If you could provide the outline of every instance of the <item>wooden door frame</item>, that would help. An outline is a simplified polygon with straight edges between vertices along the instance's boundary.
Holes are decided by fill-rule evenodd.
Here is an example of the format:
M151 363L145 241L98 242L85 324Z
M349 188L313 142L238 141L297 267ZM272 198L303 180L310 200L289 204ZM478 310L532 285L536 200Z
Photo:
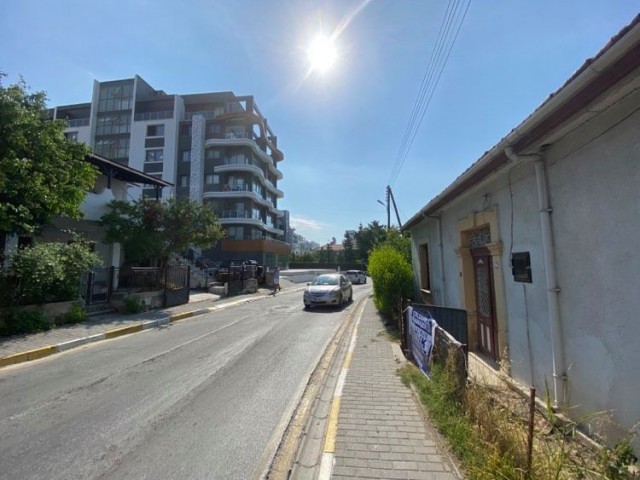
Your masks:
M470 249L471 256L473 261L473 276L475 300L476 321L478 350L484 354L491 356L493 360L498 361L500 357L497 338L497 324L496 313L495 290L495 283L493 269L493 258L489 249L485 247ZM490 301L490 326L489 324L491 339L492 351L489 352L483 349L481 343L481 333L479 327L481 322L477 304L478 300L477 293L476 260L481 258L487 259L488 282Z
M459 260L459 278L462 307L468 311L468 319L469 345L470 351L477 351L477 329L476 302L473 259L469 245L469 232L488 225L490 229L490 242L484 246L490 253L493 264L492 267L495 309L494 313L497 357L508 359L508 351L507 312L504 285L504 270L501 266L503 262L502 258L503 246L499 238L498 217L497 206L482 211L472 213L458 221L457 227L459 246L455 251Z

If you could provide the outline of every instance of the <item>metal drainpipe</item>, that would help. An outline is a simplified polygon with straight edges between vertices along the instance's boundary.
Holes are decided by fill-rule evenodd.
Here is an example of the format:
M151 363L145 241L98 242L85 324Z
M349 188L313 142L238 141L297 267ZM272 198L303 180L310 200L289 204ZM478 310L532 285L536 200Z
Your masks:
M438 228L440 257L441 279L441 301L443 306L447 306L445 293L446 291L445 279L444 260L443 236L442 231L442 218L441 214L437 217L438 221Z
M553 372L554 406L556 408L564 405L564 396L567 378L564 357L564 351L559 304L559 295L560 289L557 283L557 274L553 244L553 238L551 226L551 214L552 210L549 203L543 157L539 154L527 155L517 155L511 147L507 147L504 152L510 160L517 161L534 160L538 198L539 202L543 250L547 287L547 294L552 350Z
M441 274L441 305L446 306L445 285L444 255L444 251L442 231L442 213L436 215L427 215L423 214L423 218L429 218L436 219L438 223L439 258L440 262Z

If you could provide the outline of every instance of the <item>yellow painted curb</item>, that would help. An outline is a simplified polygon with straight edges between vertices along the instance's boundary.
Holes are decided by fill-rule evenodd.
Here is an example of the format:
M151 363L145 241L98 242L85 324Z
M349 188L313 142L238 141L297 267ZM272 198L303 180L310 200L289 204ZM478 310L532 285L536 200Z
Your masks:
M171 316L170 319L171 322L173 322L187 318L193 316L193 312L184 312L182 313L176 314Z
M332 403L330 414L328 419L328 423L326 435L325 444L323 452L326 453L334 453L337 433L338 421L339 414L340 410L341 398L339 397L334 397Z
M114 338L131 333L137 332L143 330L143 324L137 324L113 330L105 332L105 339L109 339Z
M6 366L19 363L33 360L41 358L57 353L58 351L56 346L49 346L41 348L32 350L15 354L0 358L0 367Z

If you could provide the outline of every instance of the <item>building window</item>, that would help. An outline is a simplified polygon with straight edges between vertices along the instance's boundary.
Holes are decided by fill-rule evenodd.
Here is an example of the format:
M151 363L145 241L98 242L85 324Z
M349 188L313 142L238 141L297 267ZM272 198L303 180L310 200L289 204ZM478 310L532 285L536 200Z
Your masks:
M97 117L96 132L96 136L122 134L130 133L130 128L131 116L128 112L123 114L113 114L101 115Z
M191 150L184 150L183 152L182 150L181 157L182 161L189 162L191 161Z
M185 175L181 175L183 176L180 176L180 186L183 187L188 187L189 185L189 176Z
M101 85L100 89L98 107L99 112L127 110L131 110L133 103L133 83L131 82L114 85Z
M219 184L219 175L215 174L207 174L205 177L205 182L208 186L209 185Z
M152 149L146 151L146 155L145 160L147 162L162 162L163 160L163 149Z
M158 124L156 125L148 125L147 128L147 137L151 137L164 136L164 124Z
M218 123L213 123L206 126L206 134L209 135L215 135L221 133L221 127Z
M78 140L78 131L72 131L71 132L67 132L66 131L65 136L68 141L76 142L77 144Z
M231 227L227 227L227 238L236 239L243 239L244 235L244 227L235 226L229 226Z
M192 135L192 124L185 124L180 126L180 135L183 136L187 136L191 137Z
M220 157L220 151L215 149L210 149L206 150L205 158L208 159L219 159Z
M123 159L128 157L129 151L129 138L121 138L117 139L100 139L96 141L95 149L95 153L109 159Z

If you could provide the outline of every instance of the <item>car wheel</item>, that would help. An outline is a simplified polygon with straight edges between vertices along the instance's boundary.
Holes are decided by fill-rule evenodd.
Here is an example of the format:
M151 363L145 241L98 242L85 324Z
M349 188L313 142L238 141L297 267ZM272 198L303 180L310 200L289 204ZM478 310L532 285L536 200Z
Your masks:
M338 308L342 308L344 304L344 297L341 295L340 295L338 304Z

